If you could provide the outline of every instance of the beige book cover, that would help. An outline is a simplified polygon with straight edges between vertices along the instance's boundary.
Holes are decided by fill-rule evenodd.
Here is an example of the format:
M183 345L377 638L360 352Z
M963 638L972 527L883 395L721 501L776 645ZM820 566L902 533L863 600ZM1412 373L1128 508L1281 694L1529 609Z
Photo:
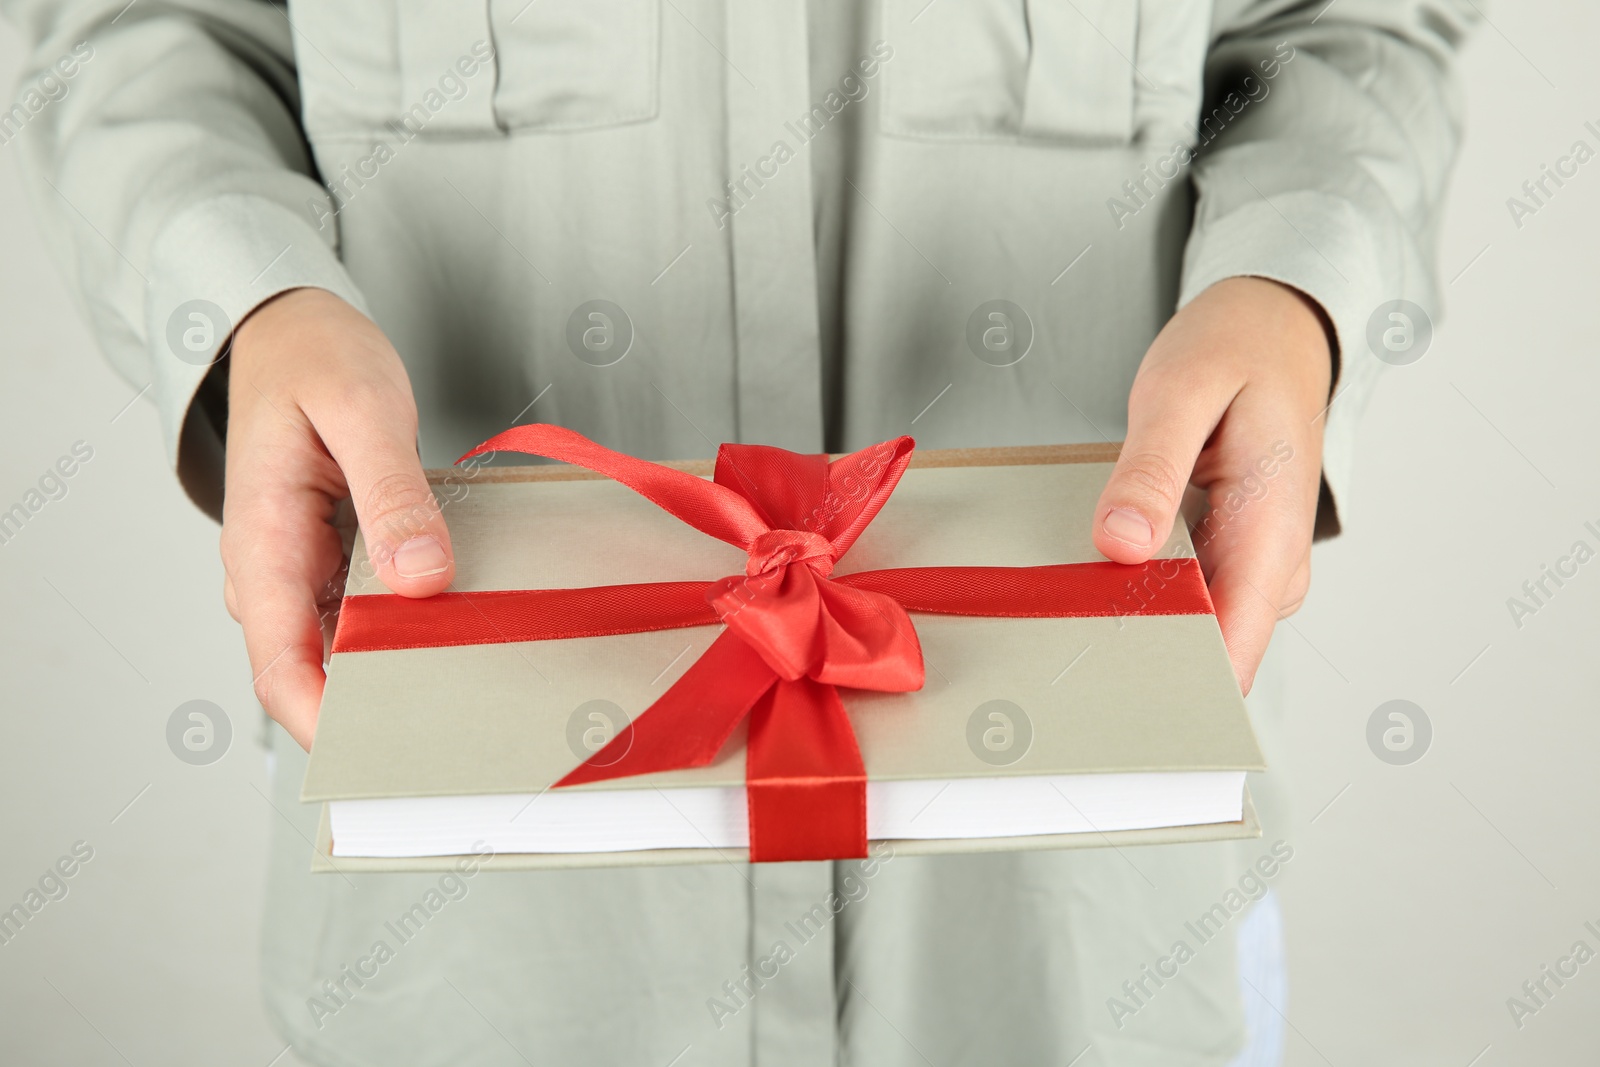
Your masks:
M892 840L900 854L1201 841L1260 834L1241 772L1265 769L1215 619L1211 614L1131 615L1141 594L1130 587L1127 604L1100 617L1000 619L913 614L926 665L926 685L912 694L842 691L872 789L880 783L1044 776L1240 772L1239 818L1193 825L1104 830L1090 822L1075 832ZM302 794L304 802L499 795L538 798L594 750L585 724L638 715L668 688L723 629L716 625L593 638L334 653ZM569 466L528 466L433 473L457 557L456 591L561 588L711 579L744 572L744 552L696 531L619 484ZM1028 566L1103 560L1091 542L1090 518L1115 456L1115 445L919 452L881 512L839 563L835 574L899 567ZM746 854L706 837L707 847L496 855L496 868L740 861ZM670 799L674 790L742 789L745 733L741 727L710 766L600 782L558 790L654 790ZM325 808L312 868L347 872L441 869L455 862L451 856L339 855ZM387 592L370 574L357 539L346 597ZM1158 556L1194 557L1181 525ZM673 465L709 475L710 462Z

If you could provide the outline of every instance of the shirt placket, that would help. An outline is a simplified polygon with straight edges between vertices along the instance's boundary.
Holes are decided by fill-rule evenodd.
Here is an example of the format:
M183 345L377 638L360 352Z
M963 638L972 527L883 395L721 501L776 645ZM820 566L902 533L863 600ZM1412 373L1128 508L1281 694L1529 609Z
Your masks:
M804 4L730 4L726 6L727 201L733 269L737 424L740 441L769 444L805 453L823 449L823 406L818 321L812 186L808 151L789 125L807 112L809 89L808 34Z
M786 124L808 111L809 79L807 22L804 5L730 4L725 9L727 124L727 220L732 258L738 439L812 453L823 448L823 415L811 172L807 150ZM829 911L832 863L782 863L751 865L749 948L753 1011L751 1060L760 1067L831 1067L836 1061L836 1011L833 925L818 918Z
M751 1060L756 1067L832 1067L836 1062L836 1006L831 862L751 864L750 959L753 1016Z

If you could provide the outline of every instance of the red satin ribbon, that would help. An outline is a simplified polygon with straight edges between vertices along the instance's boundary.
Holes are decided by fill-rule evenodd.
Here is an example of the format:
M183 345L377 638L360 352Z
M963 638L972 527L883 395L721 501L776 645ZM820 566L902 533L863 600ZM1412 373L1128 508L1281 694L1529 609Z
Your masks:
M835 460L762 446L723 444L712 481L610 451L567 429L538 424L513 428L481 444L462 459L493 451L519 451L589 468L632 488L684 522L748 552L746 574L717 580L561 589L445 593L422 601L387 594L349 596L344 601L332 651L346 652L591 637L722 623L727 628L669 690L600 751L555 784L559 787L709 764L747 714L750 726L746 765L751 860L770 861L856 858L866 855L865 770L837 686L905 693L923 685L923 658L908 611L988 617L1068 617L1213 613L1210 597L1195 559L1160 560L1137 566L1100 562L1031 567L941 567L880 570L832 577L832 569L885 503L910 461L914 442L905 436Z

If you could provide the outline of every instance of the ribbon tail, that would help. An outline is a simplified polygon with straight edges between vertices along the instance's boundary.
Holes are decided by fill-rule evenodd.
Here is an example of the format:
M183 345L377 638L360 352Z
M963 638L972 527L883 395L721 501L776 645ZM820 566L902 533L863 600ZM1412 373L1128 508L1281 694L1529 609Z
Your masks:
M778 679L758 654L730 631L724 631L689 669L661 697L590 758L554 784L557 788L663 771L711 764L741 720Z
M528 424L510 428L485 441L461 457L460 462L489 452L512 451L550 458L592 470L634 490L680 520L709 535L744 548L769 528L750 501L731 489L675 469L614 452L567 428L545 424Z
M794 681L779 680L753 707L747 758L747 785L751 862L772 862L861 858L867 855L866 774L853 729L835 687L805 677Z

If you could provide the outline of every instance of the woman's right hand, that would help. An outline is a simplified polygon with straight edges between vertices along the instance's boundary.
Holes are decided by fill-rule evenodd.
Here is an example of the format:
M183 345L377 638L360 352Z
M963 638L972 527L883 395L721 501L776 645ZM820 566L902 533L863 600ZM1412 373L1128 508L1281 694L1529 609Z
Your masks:
M269 714L307 750L312 742L324 683L321 608L341 592L335 585L344 560L342 541L333 521L341 500L351 499L376 576L394 593L422 598L443 591L454 578L454 562L448 532L416 452L417 413L408 377L395 349L372 320L329 291L307 288L284 292L256 309L235 331L230 354L225 489L221 543L227 609L242 625L256 693Z

